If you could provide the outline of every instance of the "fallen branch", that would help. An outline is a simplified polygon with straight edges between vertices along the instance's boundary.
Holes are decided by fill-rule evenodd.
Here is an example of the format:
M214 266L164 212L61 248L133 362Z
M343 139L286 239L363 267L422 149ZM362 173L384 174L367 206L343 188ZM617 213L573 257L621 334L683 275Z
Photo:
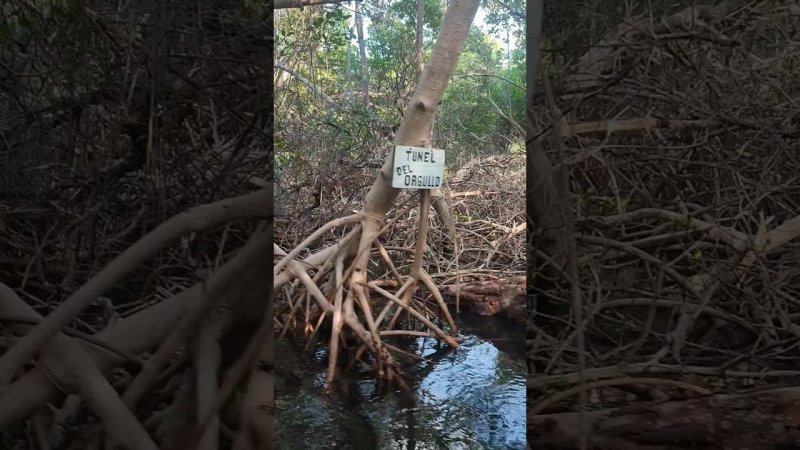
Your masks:
M649 450L663 450L681 448L733 449L758 448L795 448L800 440L800 387L787 387L740 394L723 394L688 400L634 405L586 412L584 417L590 437L588 449ZM534 448L577 448L580 432L578 413L528 415L528 443Z
M654 218L676 222L694 230L706 233L706 237L712 240L717 240L725 243L729 245L734 249L740 251L744 250L749 244L750 240L747 234L732 228L718 225L688 216L684 214L656 208L643 208L638 210L616 215L608 216L601 218L602 222L609 223L631 222L649 218Z
M563 123L562 128L564 137L570 137L582 135L594 135L605 136L614 133L640 131L646 131L654 129L661 129L674 130L704 128L711 128L722 124L717 120L712 119L690 120L677 120L650 118L634 118L636 119L609 120L572 124Z
M625 376L640 376L646 374L694 374L704 376L717 376L737 378L749 378L762 380L790 376L800 376L800 371L792 370L784 370L757 372L724 369L712 367L672 365L641 363L586 369L584 378L588 381ZM579 378L578 372L558 375L538 376L529 379L527 385L528 390L542 389L550 386L569 385L577 383Z
M676 380L656 378L626 377L607 380L595 381L576 386L556 394L536 403L533 408L528 410L527 414L533 416L538 415L549 407L576 394L581 390L587 391L595 388L635 384L640 385L663 385L672 386L687 390L702 395L710 395L712 392L707 389L688 383Z

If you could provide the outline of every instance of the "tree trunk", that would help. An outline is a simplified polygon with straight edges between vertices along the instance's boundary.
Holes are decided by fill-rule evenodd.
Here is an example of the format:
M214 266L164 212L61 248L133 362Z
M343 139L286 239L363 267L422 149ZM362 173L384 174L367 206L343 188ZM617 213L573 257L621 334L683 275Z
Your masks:
M355 0L355 21L357 32L361 69L361 82L364 108L368 108L370 103L369 96L369 86L368 65L364 37L363 24L361 10L361 4L360 0Z
M348 44L346 48L345 55L345 70L347 89L347 96L348 102L352 103L353 96L352 83L351 57L350 52L351 47L349 37L348 40ZM352 33L352 26L349 31Z
M393 144L421 147L430 147L430 130L432 129L435 112L453 73L458 58L466 42L466 37L478 7L478 0L464 0L464 7L460 9L461 3L455 3L448 8L437 44L402 119ZM375 182L366 197L363 212L382 218L389 210L400 190L391 187L393 160L393 152L389 154Z
M415 52L417 71L417 75L421 74L423 69L423 28L424 24L423 20L424 16L424 0L417 0L416 5L416 39Z
M448 195L441 189L436 189L431 192L431 197L432 205L441 223L449 242L443 243L443 254L449 258L455 257L456 253L456 237L455 220L452 213L452 206Z
M371 249L380 233L387 214L400 190L392 187L394 152L389 152L376 180L366 195L362 209L355 215L331 221L290 252L286 253L276 246L275 255L283 258L273 268L275 279L272 289L277 289L293 278L298 278L307 292L330 317L338 317L330 338L336 340L345 324L361 342L364 348L374 355L376 375L405 386L404 381L397 376L396 365L380 337L378 327L383 325L391 328L392 323L382 324L388 309L376 317L371 309L368 290L372 289L393 301L392 306L402 308L419 319L438 336L454 348L459 343L408 304L367 280L367 270ZM431 57L422 74L397 131L394 144L428 148L431 143L431 132L436 111L454 71L458 58L464 47L471 24L477 12L480 0L459 0L449 7L442 22L442 29ZM305 271L307 266L294 261L295 257L322 233L332 228L357 222L359 225L337 244L308 257L304 262L318 265L328 261L337 263L324 266L314 276L314 281ZM421 281L434 295L446 320L451 324L451 334L457 333L456 326L436 287L427 275L419 270L420 257L415 260L417 265L408 281L410 289L402 294L405 299L415 288L417 281ZM344 267L351 267L349 275L343 277ZM332 291L323 293L326 285L335 287ZM423 215L430 206L423 200ZM332 346L329 358L336 359ZM423 232L417 247L425 240ZM362 313L357 316L356 307Z
M534 141L534 131L532 127L532 112L535 81L539 64L543 7L542 0L533 0L528 10L528 31L529 47L527 78L528 93L527 100L527 130L528 138L526 143L527 159L526 165L527 179L527 194L526 198L528 217L528 265L531 276L530 287L546 287L537 269L540 265L541 258L537 257L537 249L554 260L560 267L563 261L565 244L564 239L564 226L556 209L559 199L554 182L554 169L539 143ZM549 267L546 274L546 278L553 278L553 268ZM534 305L529 305L529 312L535 311Z

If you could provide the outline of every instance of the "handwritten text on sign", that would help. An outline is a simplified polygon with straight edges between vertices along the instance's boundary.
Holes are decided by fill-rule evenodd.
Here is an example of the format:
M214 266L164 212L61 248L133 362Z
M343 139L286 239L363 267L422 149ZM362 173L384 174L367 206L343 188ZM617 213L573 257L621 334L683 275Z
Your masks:
M445 154L444 150L436 149L405 146L395 146L392 187L396 188L417 189L435 189L441 187L444 179L444 170Z

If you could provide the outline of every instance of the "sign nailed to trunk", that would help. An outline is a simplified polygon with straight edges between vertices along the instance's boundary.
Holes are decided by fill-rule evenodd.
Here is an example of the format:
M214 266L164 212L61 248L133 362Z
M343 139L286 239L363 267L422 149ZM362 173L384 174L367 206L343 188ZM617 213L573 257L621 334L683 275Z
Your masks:
M438 149L404 146L395 145L392 183L392 187L396 188L417 189L435 189L441 187L444 179L444 170L445 154L444 150Z

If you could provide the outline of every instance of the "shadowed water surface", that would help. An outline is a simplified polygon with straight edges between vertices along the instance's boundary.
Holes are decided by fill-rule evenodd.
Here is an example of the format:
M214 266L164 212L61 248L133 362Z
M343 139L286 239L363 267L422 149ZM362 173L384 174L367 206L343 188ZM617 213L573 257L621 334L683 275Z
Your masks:
M277 340L275 346L277 365L281 368L276 381L276 450L308 449L454 449L525 449L525 398L524 325L497 318L461 314L458 318L463 343L458 349L452 350L432 339L408 339L403 347L432 360L432 364L420 362L405 362L406 379L416 394L416 403L409 402L402 393L377 395L375 379L368 373L352 373L332 395L324 395L324 383L327 370L324 346L318 346L313 354L303 353L302 348L285 340ZM391 344L401 346L396 338Z

